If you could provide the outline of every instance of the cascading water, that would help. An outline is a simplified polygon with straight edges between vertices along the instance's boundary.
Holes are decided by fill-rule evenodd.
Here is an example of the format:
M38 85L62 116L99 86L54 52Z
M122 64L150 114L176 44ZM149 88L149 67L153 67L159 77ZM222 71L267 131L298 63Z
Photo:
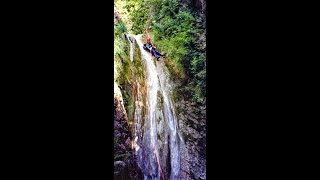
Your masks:
M130 52L133 52L134 44L135 43L130 40L135 39L136 43L139 47L141 52L141 58L145 67L146 83L147 86L145 94L146 98L146 103L142 104L143 100L139 84L136 85L134 120L135 121L134 130L135 138L133 142L136 154L138 164L144 175L144 180L155 180L166 179L175 180L180 179L180 155L179 151L181 139L178 132L177 121L171 98L171 84L168 78L169 75L162 61L158 61L156 66L149 52L146 52L143 48L143 44L141 41L141 35L127 35L130 42ZM145 114L141 115L144 107Z
M130 43L130 57L131 63L133 61L134 49L134 39L133 41L132 36L128 35L130 36L127 36L127 38Z

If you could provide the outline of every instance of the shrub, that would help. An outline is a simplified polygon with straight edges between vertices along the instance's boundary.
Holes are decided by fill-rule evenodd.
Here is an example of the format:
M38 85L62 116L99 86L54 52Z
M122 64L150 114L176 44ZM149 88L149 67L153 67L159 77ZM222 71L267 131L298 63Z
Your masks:
M192 88L194 92L193 98L198 102L205 102L206 71L205 54L201 50L196 48L197 40L195 34L203 33L203 30L196 28L195 25L196 16L188 9L179 5L180 1L174 0L135 0L137 1L129 0L124 0L125 2L123 6L127 9L128 17L131 29L128 31L132 31L135 34L142 34L147 27L152 26L152 30L149 34L159 50L167 54L168 60L165 61L169 69L173 75L172 76L180 79L189 78L188 82L194 82L189 84ZM118 31L123 33L126 29L119 24Z

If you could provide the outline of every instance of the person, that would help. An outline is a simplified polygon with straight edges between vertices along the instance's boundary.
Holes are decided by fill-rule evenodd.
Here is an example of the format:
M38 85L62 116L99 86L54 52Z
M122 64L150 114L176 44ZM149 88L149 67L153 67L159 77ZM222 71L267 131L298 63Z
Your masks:
M146 43L145 44L147 49L151 52L151 49L152 45L150 37L147 37Z
M160 57L160 56L164 56L164 54L161 54L161 53L157 51L155 46L151 46L151 52L152 56L154 56L158 61Z
M145 45L146 49L149 50L149 51L153 57L155 57L158 61L160 57L160 56L164 56L164 54L162 54L158 51L157 51L155 46L151 43L151 39L148 34L148 32L146 29L147 37Z

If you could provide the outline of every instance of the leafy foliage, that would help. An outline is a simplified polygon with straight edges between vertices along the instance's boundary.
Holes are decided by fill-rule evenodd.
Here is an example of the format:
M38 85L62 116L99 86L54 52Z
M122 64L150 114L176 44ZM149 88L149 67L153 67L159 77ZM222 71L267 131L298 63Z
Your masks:
M151 10L152 32L153 38L156 43L158 48L161 51L166 52L170 59L168 65L169 68L175 77L189 79L188 82L195 82L188 84L193 86L193 100L200 102L204 102L205 100L206 72L205 59L205 54L199 50L195 48L197 41L194 34L201 33L201 30L195 27L195 22L196 18L190 10L180 6L177 0L165 1L153 0L149 0L149 7Z
M192 89L193 99L199 102L205 102L206 72L206 62L205 52L201 49L197 48L198 39L196 35L204 32L204 30L200 29L195 26L197 16L189 9L182 6L180 1L176 0L122 0L123 6L126 10L129 27L128 31L137 34L142 34L147 27L152 26L151 31L148 32L151 37L153 42L160 51L166 53L168 57L166 63L167 66L175 78L183 79L187 82L193 82L186 85L193 86L185 89ZM123 29L119 25L119 32Z

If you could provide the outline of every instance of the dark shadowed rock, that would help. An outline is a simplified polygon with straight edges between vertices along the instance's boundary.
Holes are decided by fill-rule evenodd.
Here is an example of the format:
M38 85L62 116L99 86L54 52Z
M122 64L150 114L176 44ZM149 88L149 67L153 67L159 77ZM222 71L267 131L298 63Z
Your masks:
M125 167L126 166L125 162L121 161L115 161L114 163L114 167L117 171L117 169L121 169Z
M114 173L114 180L130 180L141 179L141 172L137 165L135 158L133 157L133 153L131 147L131 136L129 131L128 120L125 109L123 105L122 97L120 89L116 87L116 82L115 85L114 108L114 154L115 158L114 167L115 168Z
M205 107L199 106L192 106L192 103L185 100L176 103L180 104L185 103L185 109L184 107L179 115L178 113L179 121L179 128L183 135L185 142L183 146L182 144L181 151L181 171L183 179L195 179L199 180L202 179L206 179L206 147L205 142L206 134L205 121L206 123L205 114Z
M122 161L115 161L114 164L114 179L123 180L128 179L130 178L128 172L128 167L125 165L127 164Z

